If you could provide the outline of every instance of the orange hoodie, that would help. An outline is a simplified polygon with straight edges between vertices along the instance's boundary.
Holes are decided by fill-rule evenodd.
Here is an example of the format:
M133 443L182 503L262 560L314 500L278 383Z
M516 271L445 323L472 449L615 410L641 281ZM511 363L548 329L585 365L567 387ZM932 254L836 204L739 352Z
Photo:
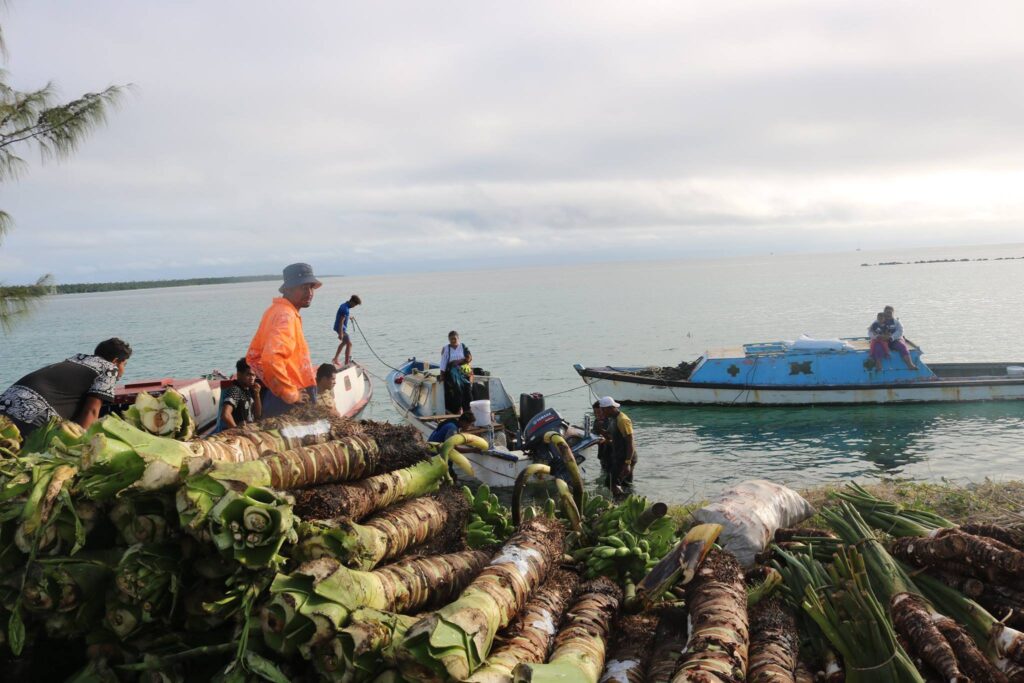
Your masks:
M246 355L246 360L263 384L276 396L287 403L298 402L302 390L316 384L316 377L311 363L309 351L302 329L302 321L297 308L284 297L274 298L271 305L264 314Z

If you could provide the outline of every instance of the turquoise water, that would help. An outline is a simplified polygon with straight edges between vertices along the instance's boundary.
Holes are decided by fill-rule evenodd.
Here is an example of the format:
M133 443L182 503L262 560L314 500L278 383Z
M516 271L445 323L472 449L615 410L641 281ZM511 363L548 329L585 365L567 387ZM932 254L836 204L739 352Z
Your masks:
M717 345L796 338L801 332L820 337L861 335L884 304L895 305L909 336L923 348L925 361L1024 361L1024 261L988 261L861 268L863 262L944 258L989 258L1024 255L1024 245L596 265L327 279L303 317L315 362L328 361L334 353L333 318L336 305L354 291L366 302L354 312L375 351L391 365L412 356L437 357L449 329L459 329L477 364L502 377L510 392L540 391L548 395L582 386L572 364L675 364ZM1009 404L786 409L631 407L640 455L635 487L642 492L678 502L707 495L732 482L759 476L798 485L881 476L963 480L1024 478L1024 404ZM228 371L244 350L275 289L271 283L239 284L49 297L31 318L0 339L0 387L39 366L91 347L107 336L122 336L135 347L125 379L198 375L216 368ZM593 399L580 389L548 399L569 419L579 422ZM380 381L365 418L397 420ZM356 333L354 357L381 378L387 371ZM320 271L344 271L344 264L313 262Z

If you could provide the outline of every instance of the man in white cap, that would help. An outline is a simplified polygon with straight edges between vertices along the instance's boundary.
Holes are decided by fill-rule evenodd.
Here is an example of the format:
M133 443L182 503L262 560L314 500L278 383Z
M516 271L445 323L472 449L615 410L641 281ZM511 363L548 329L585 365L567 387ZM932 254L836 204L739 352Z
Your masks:
M619 409L620 405L610 396L599 398L598 405L608 422L608 431L611 443L610 464L610 487L613 494L620 496L623 492L623 487L632 482L637 456L633 436L633 427L630 418Z

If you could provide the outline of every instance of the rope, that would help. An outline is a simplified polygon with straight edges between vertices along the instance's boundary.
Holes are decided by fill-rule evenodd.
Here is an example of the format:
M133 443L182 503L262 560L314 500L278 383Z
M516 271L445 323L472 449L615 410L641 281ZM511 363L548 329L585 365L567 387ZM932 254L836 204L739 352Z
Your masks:
M584 384L565 390L554 393L548 394L544 394L545 398L556 396L574 391L585 388L589 388L589 384L584 383Z
M386 367L397 372L401 372L399 369L391 365L382 359L376 352L367 340L366 336L363 332L361 327L354 317L349 317L355 327L359 332L367 347L378 361L382 363Z
M380 357L369 343L367 338L358 322L354 317L350 317L350 319L364 341L364 342L375 358L385 366L397 372L401 372L399 369L389 364ZM545 398L564 394L586 388L590 388L590 384L584 384L561 391L549 394L545 394ZM382 378L367 370L371 375L383 381Z

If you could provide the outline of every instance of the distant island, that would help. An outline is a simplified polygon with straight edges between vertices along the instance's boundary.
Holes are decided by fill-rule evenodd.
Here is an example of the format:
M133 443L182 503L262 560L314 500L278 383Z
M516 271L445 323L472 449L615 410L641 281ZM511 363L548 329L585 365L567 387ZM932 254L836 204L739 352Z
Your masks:
M900 261L880 262L876 264L866 263L862 263L860 267L883 266L924 264L945 263L974 262L990 261L1018 260L1024 259L1024 255L1015 257L976 258L972 259L967 258L953 259L937 259L912 261L904 262Z
M256 282L281 280L281 274L265 274L261 275L176 279L95 283L61 284L53 286L53 292L57 294L64 294L114 291L189 286Z

